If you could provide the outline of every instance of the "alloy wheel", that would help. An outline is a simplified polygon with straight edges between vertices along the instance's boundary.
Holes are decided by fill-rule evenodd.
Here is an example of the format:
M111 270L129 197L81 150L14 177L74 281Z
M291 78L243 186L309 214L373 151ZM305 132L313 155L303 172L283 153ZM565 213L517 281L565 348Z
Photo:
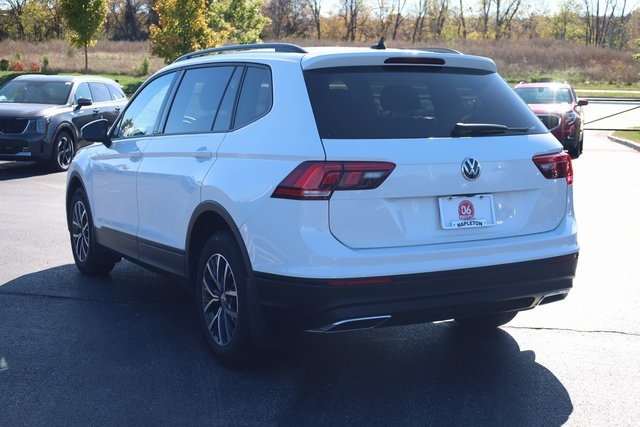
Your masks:
M70 164L73 157L73 143L70 137L64 134L58 138L57 143L57 162L60 167L64 169L68 168Z
M72 224L72 234L73 250L76 257L80 262L85 262L88 256L90 243L90 227L88 215L85 205L82 201L78 200L73 207Z
M202 279L202 307L208 331L215 343L220 346L226 346L232 342L236 332L238 316L238 298L235 278L230 263L220 254L215 254L207 260Z

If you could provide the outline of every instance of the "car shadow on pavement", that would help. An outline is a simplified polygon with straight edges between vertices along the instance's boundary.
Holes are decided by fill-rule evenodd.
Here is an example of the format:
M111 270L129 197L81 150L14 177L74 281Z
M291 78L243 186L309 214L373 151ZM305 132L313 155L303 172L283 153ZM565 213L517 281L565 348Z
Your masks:
M10 162L0 161L0 181L3 181L51 174L58 172L54 172L46 165L35 162Z
M315 411L317 425L333 424L342 419L362 420L365 425L383 425L377 420L386 419L396 425L455 425L528 426L535 425L558 426L564 424L574 409L569 394L560 381L547 369L536 362L534 351L521 351L515 339L506 331L499 329L486 334L474 334L461 331L451 322L382 329L356 334L305 339L296 356L288 359L289 365L296 360L303 371L295 401L277 424L288 424L287 419L294 413L293 420ZM324 412L318 408L332 408Z
M79 274L73 265L60 266L20 277L0 285L0 402L0 425L37 425L52 422L70 425L449 425L559 426L567 421L574 408L566 388L551 371L537 363L534 351L522 351L512 335L501 329L483 335L465 333L450 323L429 324L332 335L303 335L286 347L260 354L254 367L237 370L222 367L212 358L200 333L192 295L174 282L126 262L120 262L109 276L96 279Z

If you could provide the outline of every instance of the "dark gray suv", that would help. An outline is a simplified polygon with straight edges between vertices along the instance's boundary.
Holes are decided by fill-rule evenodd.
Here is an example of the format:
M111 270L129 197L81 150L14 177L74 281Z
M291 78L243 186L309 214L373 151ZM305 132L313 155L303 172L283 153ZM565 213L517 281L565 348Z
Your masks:
M91 121L102 118L107 119L110 124L117 118L120 110L127 102L126 96L116 81L94 76L68 76L22 75L8 82L0 88L0 160L33 161L48 163L53 170L66 171L78 148L89 143L81 139L80 128Z

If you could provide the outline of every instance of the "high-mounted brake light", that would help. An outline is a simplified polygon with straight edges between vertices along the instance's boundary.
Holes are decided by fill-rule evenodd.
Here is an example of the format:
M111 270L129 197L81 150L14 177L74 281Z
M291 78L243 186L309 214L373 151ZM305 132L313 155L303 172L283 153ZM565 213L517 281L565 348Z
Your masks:
M328 200L334 191L349 190L365 190L377 188L389 175L395 169L395 164L387 162L340 162L308 161L302 163L291 172L278 186L271 197L280 198L303 200Z
M565 178L568 185L573 184L573 173L571 157L566 152L554 154L534 156L532 160L536 165L544 177L548 179L554 179Z
M445 63L444 59L440 58L410 57L393 57L385 60L384 63L387 64L410 64L433 65L444 65Z

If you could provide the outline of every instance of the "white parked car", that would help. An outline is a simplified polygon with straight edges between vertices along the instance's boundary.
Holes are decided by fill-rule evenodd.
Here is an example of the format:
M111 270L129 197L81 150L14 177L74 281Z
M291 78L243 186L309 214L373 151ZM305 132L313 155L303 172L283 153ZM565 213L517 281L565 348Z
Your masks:
M137 92L110 130L105 120L84 126L83 137L99 143L79 151L68 172L67 209L73 255L80 272L106 275L121 258L186 279L195 289L201 323L210 347L220 360L231 365L245 362L253 347L267 345L292 331L332 332L453 319L463 327L494 328L511 320L517 312L564 298L572 286L579 250L573 204L571 159L556 139L498 74L492 60L434 49L406 50L375 48L303 48L286 44L262 44L218 48L191 53L153 75Z

